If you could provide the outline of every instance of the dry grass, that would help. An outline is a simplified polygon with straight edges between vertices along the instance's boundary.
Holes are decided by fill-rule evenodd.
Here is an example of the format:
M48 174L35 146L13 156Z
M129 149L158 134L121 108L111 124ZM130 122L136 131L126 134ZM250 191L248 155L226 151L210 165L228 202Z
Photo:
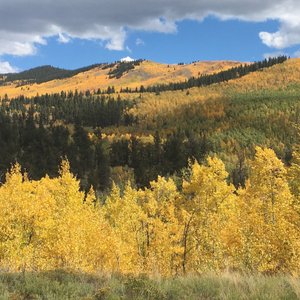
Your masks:
M122 87L128 87L134 89L142 85L147 86L163 83L183 81L193 76L198 76L201 74L209 74L214 73L231 68L239 64L238 62L227 62L223 61L211 62L199 62L186 65L171 65L161 64L149 61L144 61L134 69L123 75L120 79L110 78L108 74L111 69L102 69L98 67L70 78L59 80L55 80L39 84L25 85L18 88L16 83L6 86L0 86L0 96L4 96L6 94L12 98L20 95L31 96L41 95L47 93L58 93L62 91L74 91L76 90L85 92L87 90L105 89L109 86L114 86L118 90Z
M255 299L272 300L287 299L291 300L300 298L300 279L289 276L277 276L269 277L261 275L243 275L236 273L225 273L220 275L210 274L199 276L190 276L164 279L159 277L153 278L142 276L135 277L131 276L116 276L118 275L95 276L78 273L69 273L61 271L51 271L53 272L16 274L0 274L0 299L62 299L83 299L87 300L98 299L136 299L171 300L226 299L230 300L239 299Z

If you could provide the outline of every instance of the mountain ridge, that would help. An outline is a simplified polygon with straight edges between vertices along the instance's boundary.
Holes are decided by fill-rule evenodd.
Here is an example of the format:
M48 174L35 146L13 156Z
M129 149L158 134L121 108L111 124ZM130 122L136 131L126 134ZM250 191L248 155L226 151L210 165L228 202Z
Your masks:
M49 81L56 79L62 79L66 78L71 77L77 74L97 67L103 64L94 64L88 66L72 70L65 69L63 68L55 67L51 65L44 65L36 67L20 72L16 73L12 73L0 74L2 77L2 83L13 82L13 81L24 80L26 84L31 81L35 83L41 83Z
M178 63L180 64L168 64L158 63L148 60L136 60L132 62L117 62L109 64L105 63L92 65L74 70L67 70L54 67L47 65L24 71L20 73L2 75L2 86L0 83L0 96L8 95L10 97L17 97L21 95L28 96L36 96L37 94L56 93L63 91L74 91L76 90L84 92L87 90L91 91L101 89L106 89L110 86L114 86L118 91L122 88L136 88L142 86L150 86L158 84L175 82L187 80L192 77L196 77L202 75L216 73L242 64L241 62L233 61L199 61L188 64ZM42 78L37 80L33 74L42 69L49 70L51 74L45 74Z

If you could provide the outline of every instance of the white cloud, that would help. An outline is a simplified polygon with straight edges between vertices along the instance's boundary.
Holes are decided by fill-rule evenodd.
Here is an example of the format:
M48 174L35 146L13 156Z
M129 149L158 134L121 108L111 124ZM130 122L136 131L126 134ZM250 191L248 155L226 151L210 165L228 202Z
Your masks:
M15 73L19 71L18 69L10 65L10 63L5 61L0 61L0 74Z
M113 32L110 31L110 28L105 28L105 33L102 37L101 33L99 36L100 39L107 39L109 40L105 47L110 50L113 50L120 51L124 49L124 44L126 37L126 33L123 29L117 30L116 30ZM110 33L113 33L112 37L111 35L110 37Z
M136 43L137 46L144 46L145 44L145 43L142 39L138 38L137 38L135 43Z
M112 50L124 50L128 30L137 30L167 33L176 33L177 28L176 23L185 19L202 20L209 15L213 15L223 20L234 19L249 21L279 20L280 26L278 32L261 32L260 37L263 43L270 47L281 49L296 44L300 44L300 9L299 0L212 0L184 0L109 0L62 0L58 1L42 0L0 0L1 13L0 24L0 55L7 54L22 56L35 54L39 45L45 45L48 37L57 36L60 43L67 43L73 38L103 41L106 48Z
M0 55L8 54L18 56L25 56L32 55L36 54L38 44L42 45L46 45L46 40L41 36L33 34L27 33L16 33L6 32L3 28L0 32Z
M65 44L70 42L71 39L68 35L61 33L58 34L58 39L59 43Z

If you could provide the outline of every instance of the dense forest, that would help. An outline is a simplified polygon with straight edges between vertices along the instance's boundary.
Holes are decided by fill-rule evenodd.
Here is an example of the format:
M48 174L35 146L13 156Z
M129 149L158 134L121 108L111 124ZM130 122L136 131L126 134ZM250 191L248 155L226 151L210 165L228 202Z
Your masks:
M139 59L141 60L135 60L131 62L121 62L117 64L115 68L110 70L108 74L109 74L109 78L114 78L118 79L120 78L126 73L135 68L135 66L139 66L143 60Z
M87 191L92 185L98 194L109 190L113 181L122 184L123 179L132 181L138 187L149 187L149 183L159 175L173 178L179 187L186 174L190 158L203 162L208 155L218 154L224 162L229 173L229 179L236 187L244 186L249 172L248 159L253 157L256 145L272 148L287 166L291 163L293 147L298 142L297 125L300 121L300 107L297 86L281 91L262 90L244 93L235 92L208 101L188 102L163 115L146 113L147 119L132 112L144 101L140 94L127 98L122 94L112 94L72 92L63 92L59 94L43 95L31 98L21 97L10 99L6 97L1 100L0 115L0 153L2 158L0 162L0 181L6 180L4 175L12 163L19 162L32 179L39 179L46 174L52 177L57 176L59 163L62 158L69 158L71 170L81 181L81 187ZM185 95L186 100L191 95ZM167 99L163 101L168 105Z
M185 135L176 132L162 140L157 129L153 134L153 142L145 143L140 140L138 135L133 134L128 138L115 139L110 142L101 135L103 128L114 126L117 133L118 126L137 127L137 120L127 112L134 105L134 101L121 100L120 97L116 99L110 96L75 93L63 93L58 94L39 96L32 98L19 97L11 100L6 98L2 100L0 115L1 119L0 136L2 158L0 169L2 173L2 178L12 162L20 162L34 180L46 174L54 177L57 173L57 165L62 157L68 157L71 163L72 171L82 179L83 187L88 188L92 184L97 189L103 190L110 187L110 167L116 167L120 166L133 169L137 186L145 186L159 174L172 174L176 171L180 171L187 163L189 157L203 158L207 152L206 139L205 135L195 140L193 136L186 139Z

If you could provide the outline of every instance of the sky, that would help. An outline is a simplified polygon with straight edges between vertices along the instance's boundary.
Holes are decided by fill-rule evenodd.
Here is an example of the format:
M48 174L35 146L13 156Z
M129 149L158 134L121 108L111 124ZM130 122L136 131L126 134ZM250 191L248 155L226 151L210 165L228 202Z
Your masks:
M169 64L182 62L186 63L202 60L218 60L253 61L283 54L293 57L300 57L300 9L299 0L184 0L62 0L58 1L46 0L0 0L0 73L16 72L43 65L51 65L68 69L73 69L96 63L116 61L128 56L135 59L147 59Z

